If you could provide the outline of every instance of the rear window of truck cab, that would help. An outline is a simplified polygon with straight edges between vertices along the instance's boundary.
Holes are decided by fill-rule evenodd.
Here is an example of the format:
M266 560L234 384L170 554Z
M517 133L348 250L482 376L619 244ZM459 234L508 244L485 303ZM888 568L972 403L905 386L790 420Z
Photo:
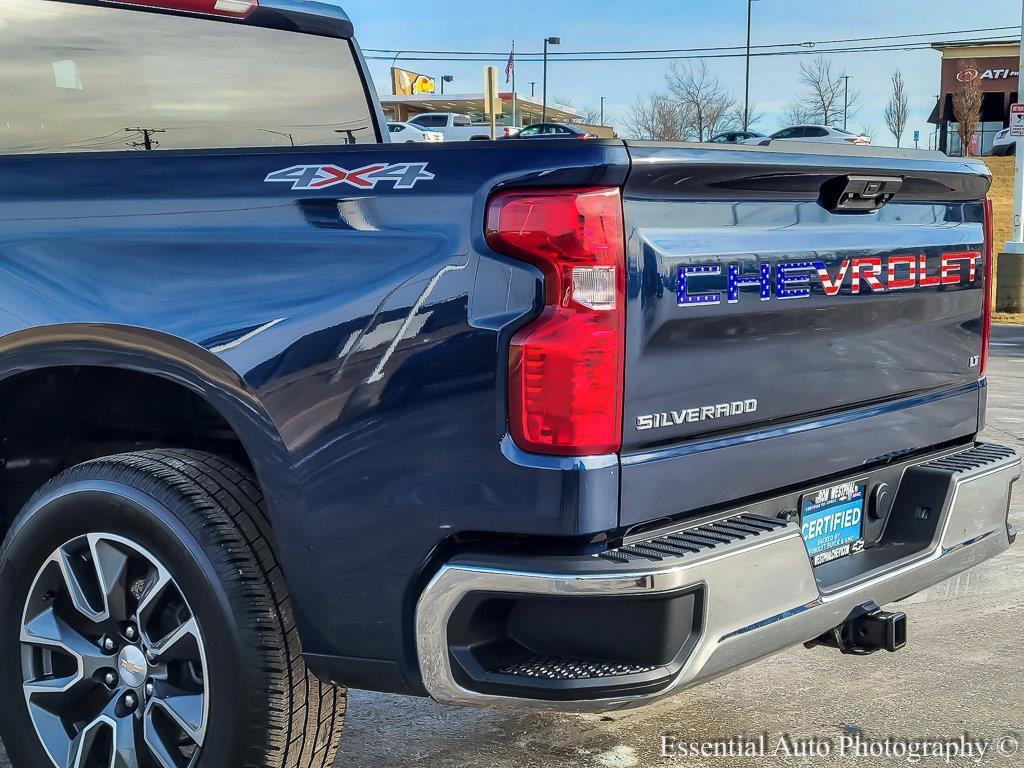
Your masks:
M378 141L371 109L351 41L210 19L50 0L1 0L0 5L0 37L3 51L0 75L0 154L235 148L372 143Z

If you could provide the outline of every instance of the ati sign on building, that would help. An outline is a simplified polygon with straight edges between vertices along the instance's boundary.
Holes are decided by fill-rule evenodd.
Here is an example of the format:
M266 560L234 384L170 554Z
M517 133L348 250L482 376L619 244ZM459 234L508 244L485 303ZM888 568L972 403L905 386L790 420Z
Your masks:
M956 81L964 83L979 79L984 80L1002 80L1017 79L1019 76L1019 72L1016 68L990 69L981 70L972 66L967 66L956 73Z

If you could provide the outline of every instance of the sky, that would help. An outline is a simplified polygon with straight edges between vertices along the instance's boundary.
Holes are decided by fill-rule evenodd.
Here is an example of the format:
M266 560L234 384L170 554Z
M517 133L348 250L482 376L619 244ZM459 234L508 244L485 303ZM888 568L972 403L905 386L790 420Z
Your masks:
M562 37L562 50L653 49L745 45L747 0L572 0L566 3L553 0L440 0L433 2L406 0L346 0L344 6L354 22L362 48L506 51L514 38L520 50L539 50L546 35ZM968 5L959 0L756 0L753 5L752 45L922 33L1020 25L1022 0L979 0ZM908 86L911 110L904 147L915 129L920 130L924 147L933 128L926 122L939 88L940 53L930 50L833 54L834 66L851 75L850 88L861 92L861 112L850 121L850 129L870 128L876 144L895 144L882 114L890 95L892 71L900 69ZM554 62L549 65L549 97L569 98L576 107L596 106L605 95L606 121L624 131L626 117L635 98L661 89L670 61L621 61L617 62ZM786 56L751 60L751 99L765 115L756 128L765 134L783 126L782 112L800 91L799 62L810 57ZM452 74L457 80L445 88L448 93L482 93L484 63L417 62L404 55L398 65L433 76ZM744 58L707 60L726 88L742 100L744 87ZM517 75L520 92L529 93L528 81L541 81L541 64L522 62ZM369 61L378 92L390 92L389 61ZM503 84L506 54L490 62L499 67ZM967 37L936 34L934 40ZM990 33L1001 39L1011 32Z

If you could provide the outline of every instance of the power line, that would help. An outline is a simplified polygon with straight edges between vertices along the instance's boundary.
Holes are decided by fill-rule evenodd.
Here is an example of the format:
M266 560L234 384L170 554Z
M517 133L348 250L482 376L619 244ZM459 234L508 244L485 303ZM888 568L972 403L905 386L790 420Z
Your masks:
M935 32L812 41L766 44L751 46L752 49L787 48L794 47L812 47L824 45L933 37L1019 30L1019 25L998 27L952 30ZM745 45L667 49L590 50L549 52L549 56L560 58L578 56L603 55L644 55L657 54L713 52L745 50ZM476 51L387 49L363 48L364 52L390 54L389 59L396 53L407 59L404 54L487 56L507 56L507 51ZM542 56L542 51L517 53L520 57Z
M926 50L931 49L931 42L908 42L906 43L890 43L874 46L864 46L837 48L804 48L788 51L760 51L750 53L751 57L797 56L846 53L888 52ZM679 55L630 55L578 56L558 59L560 63L575 62L661 61L666 60L716 59L742 58L746 56L745 52ZM408 56L403 60L416 62L483 63L494 61L489 56L478 54L464 54L457 57L424 55L420 56ZM958 44L986 42L984 39L952 40L949 44ZM540 63L543 59L520 56L519 61L523 63ZM366 56L370 60L393 60L391 56Z
M68 141L40 147L29 145L24 145L30 148L32 152L44 152L48 151L68 149L72 151L83 149L90 149L96 147L119 144L123 142L123 135L124 130L119 128L117 130L105 135L74 140L70 139Z

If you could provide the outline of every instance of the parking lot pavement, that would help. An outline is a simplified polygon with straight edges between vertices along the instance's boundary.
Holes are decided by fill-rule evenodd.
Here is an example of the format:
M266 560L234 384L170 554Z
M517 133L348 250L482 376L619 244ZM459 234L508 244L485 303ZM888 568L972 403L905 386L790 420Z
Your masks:
M1020 639L1024 631L1024 545L1024 540L1005 554L900 604L910 618L908 647L895 654L879 653L867 658L847 657L825 650L793 649L646 709L608 716L513 714L484 710L446 708L424 700L352 691L346 735L336 767L371 768L508 768L694 766L832 765L875 766L908 765L906 758L820 756L826 742L836 749L843 735L868 741L960 738L989 739L993 742L981 765L1022 765L1024 751L1011 758L997 754L996 742L1005 735L1024 733L1023 684L1020 678ZM1024 414L1019 405L1024 393L1024 328L999 326L994 331L986 438L1024 450ZM704 758L661 757L662 737L669 734L683 741L711 741L764 734L771 751L785 734L791 741L818 738L818 756L778 756L766 760L743 757ZM1024 497L1018 487L1011 509L1011 521L1024 530ZM943 759L926 759L921 765L946 765ZM977 765L961 757L953 765ZM0 768L10 766L0 752Z

